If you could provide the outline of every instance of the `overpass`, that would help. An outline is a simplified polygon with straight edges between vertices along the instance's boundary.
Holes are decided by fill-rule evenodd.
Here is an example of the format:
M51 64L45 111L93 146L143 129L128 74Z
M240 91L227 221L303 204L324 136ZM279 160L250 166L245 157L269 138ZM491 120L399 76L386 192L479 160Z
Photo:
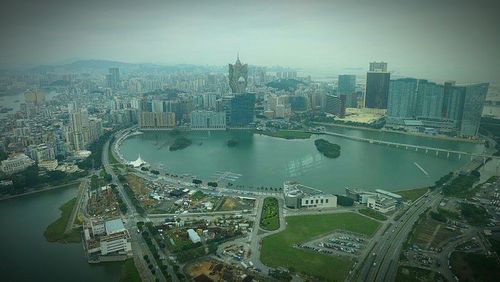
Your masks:
M459 160L464 156L468 156L472 160L475 158L483 158L483 163L488 158L500 159L500 157L487 154L483 153L474 153L462 151L446 149L442 148L417 145L401 143L360 137L338 133L332 132L328 132L324 131L319 133L317 132L309 132L315 134L321 134L344 138L349 139L356 141L366 142L372 144L384 145L407 150L411 150L419 152L423 152L426 154L430 153L436 156L444 155L448 158L451 156L457 156Z

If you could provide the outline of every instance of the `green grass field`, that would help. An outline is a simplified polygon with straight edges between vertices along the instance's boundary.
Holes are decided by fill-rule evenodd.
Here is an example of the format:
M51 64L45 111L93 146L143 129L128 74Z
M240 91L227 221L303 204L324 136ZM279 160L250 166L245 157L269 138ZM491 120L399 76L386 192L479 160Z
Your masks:
M279 218L279 209L278 200L272 197L268 197L264 199L264 201L262 209L262 215L260 223L260 227L266 230L271 231L279 229L280 225Z
M292 268L296 271L319 277L323 280L327 279L339 281L344 280L353 263L352 259L335 257L299 249L292 246L298 243L309 241L314 237L327 234L339 229L345 230L368 235L372 235L378 228L381 225L375 221L354 213L340 213L338 214L330 214L287 217L287 225L284 231L264 238L262 243L261 258L262 262L267 265L273 267L282 266L288 268Z
M47 227L44 233L45 238L50 242L80 242L81 238L80 234L78 230L73 230L68 234L64 234L65 229L71 215L72 210L76 203L76 198L74 198L64 204L59 208L61 211L61 216L52 223Z
M269 136L274 137L286 139L309 139L311 135L311 133L300 131L280 130L272 132L273 131L259 131L258 133Z
M381 213L378 212L368 208L364 208L364 209L359 210L360 213L375 219L380 220L386 220L387 218L386 216Z
M428 191L428 187L424 187L422 188L418 188L409 190L405 190L394 192L397 194L402 196L405 202L406 201L413 201L417 199L423 195Z
M122 267L121 273L120 282L140 282L141 280L140 275L134 263L134 259L127 259Z

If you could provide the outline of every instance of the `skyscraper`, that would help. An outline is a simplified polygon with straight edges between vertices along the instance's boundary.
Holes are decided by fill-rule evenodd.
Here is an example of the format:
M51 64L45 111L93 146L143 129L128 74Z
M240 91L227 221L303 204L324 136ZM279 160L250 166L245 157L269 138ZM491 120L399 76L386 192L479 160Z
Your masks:
M387 113L388 117L398 119L408 119L414 118L415 114L416 101L417 91L417 87L418 83L417 79L409 78L390 80L390 86L388 102Z
M355 93L356 81L356 76L354 75L339 75L338 78L338 83L337 94L340 95L345 95L346 99L346 107L356 107L357 105L357 98Z
M368 108L383 109L387 109L387 105L389 92L390 74L387 70L387 63L380 62L380 63L375 62L370 64L370 70L367 74L366 86L365 101L365 107Z
M119 88L120 76L119 72L119 68L109 68L109 73L106 77L107 82L107 86L113 89L115 89Z
M445 119L453 120L456 127L460 126L463 112L464 104L465 92L465 88L461 87L455 87L455 82L445 82L444 87L443 108L442 113L442 117Z
M419 80L418 83L417 99L416 110L416 117L427 118L440 119L442 115L442 109L443 101L444 89L443 85L439 85L435 83L424 80Z
M224 104L224 110L226 114L227 126L234 128L246 128L250 126L254 121L255 101L255 93L243 93L241 94L236 94L231 96L227 96L223 98Z
M371 62L369 66L369 71L372 72L387 72L387 63L385 62Z
M484 103L489 85L488 83L484 83L456 86L454 82L447 82L443 85L438 84L421 79L421 80L407 78L394 80L390 81L390 92L387 112L388 118L388 124L394 124L399 125L404 124L404 120L417 118L425 128L435 128L441 133L466 137L473 137L477 136Z
M478 84L474 84L463 86L464 92L464 104L461 123L460 131L460 135L467 137L474 137L478 134L481 116L483 110L484 104L485 99L488 91L489 83L480 83Z
M45 100L43 92L42 92L39 90L29 90L24 93L25 100L27 104L28 103L39 106L40 105L42 105Z
M333 114L339 117L343 117L345 114L345 104L344 106L345 100L344 95L339 96L331 95L325 95L325 111L326 113Z
M244 93L247 86L248 74L248 65L246 64L241 64L240 60L239 59L239 54L238 56L235 64L229 64L229 85L231 89L232 93Z

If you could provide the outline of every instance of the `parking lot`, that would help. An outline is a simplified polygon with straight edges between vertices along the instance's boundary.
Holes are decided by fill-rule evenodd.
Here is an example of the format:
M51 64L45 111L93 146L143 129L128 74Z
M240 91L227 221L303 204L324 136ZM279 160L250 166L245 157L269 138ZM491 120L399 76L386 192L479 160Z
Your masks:
M360 235L349 233L341 232L337 232L312 241L299 244L295 247L297 247L321 253L331 255L341 255L354 256L358 255L365 246L367 239Z

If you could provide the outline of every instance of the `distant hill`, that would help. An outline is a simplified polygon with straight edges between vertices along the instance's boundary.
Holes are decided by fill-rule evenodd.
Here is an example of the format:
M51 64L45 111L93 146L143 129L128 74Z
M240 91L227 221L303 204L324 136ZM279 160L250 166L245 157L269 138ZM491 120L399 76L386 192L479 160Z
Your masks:
M275 89L280 90L295 91L298 87L298 85L303 84L305 84L303 82L295 79L279 79L270 82L266 84L266 86L271 87Z
M87 72L100 73L108 73L108 69L116 67L120 69L120 72L125 72L145 70L154 70L168 72L184 71L197 72L195 71L204 72L216 72L224 70L226 69L221 67L192 65L187 64L171 65L170 66L147 63L142 63L138 64L107 60L80 60L68 64L56 65L41 65L30 69L27 71L34 73L83 73Z

